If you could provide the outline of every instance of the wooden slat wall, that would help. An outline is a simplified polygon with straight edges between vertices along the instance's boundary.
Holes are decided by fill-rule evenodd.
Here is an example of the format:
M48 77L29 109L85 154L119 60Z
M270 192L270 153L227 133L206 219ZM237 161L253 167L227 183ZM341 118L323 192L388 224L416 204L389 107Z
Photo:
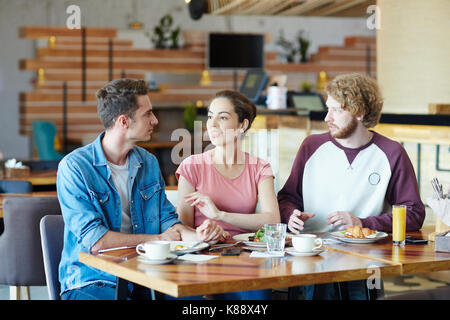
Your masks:
M367 6L376 4L376 0L208 0L209 6L208 13L218 15L230 15L234 14L245 15L280 15L303 16L318 16L361 17L366 15Z
M51 36L60 37L58 36L71 37L81 37L81 29L69 29L64 26L24 26L19 28L19 35L21 38L30 39L48 38ZM117 38L117 29L107 28L100 28L90 27L86 29L86 36L89 37L112 38Z
M180 73L199 74L206 68L205 47L207 33L197 31L183 32L185 47L179 50L143 49L133 48L132 40L116 39L117 30L102 28L87 28L86 49L87 60L86 85L87 90L86 97L87 101L83 102L81 94L81 42L79 30L69 30L64 27L27 27L20 28L20 36L26 39L38 39L56 36L56 41L53 47L42 47L37 49L36 58L19 60L19 69L27 71L36 71L44 68L44 82L35 84L34 92L20 92L20 129L22 134L30 134L32 120L49 120L56 124L60 133L62 128L62 84L66 80L68 87L68 133L69 139L81 141L83 135L95 135L103 129L97 116L95 92L109 80L108 41L113 39L113 78L120 78L123 71L126 77L132 78L145 79L145 72ZM372 74L376 72L375 38L359 37L348 37L342 47L331 46L320 47L317 54L311 55L311 63L292 63L288 64L277 61L277 52L266 52L266 69L270 75L288 74L288 89L299 90L298 75L306 73L314 74L325 70L331 78L342 73L366 71L365 59L367 45L372 46ZM176 84L159 84L161 91L149 93L153 105L178 105L199 100L206 104L217 91L233 88L233 71L210 71L211 86L201 87L198 83ZM238 82L242 81L245 71L238 71ZM266 36L266 42L272 41L270 36Z

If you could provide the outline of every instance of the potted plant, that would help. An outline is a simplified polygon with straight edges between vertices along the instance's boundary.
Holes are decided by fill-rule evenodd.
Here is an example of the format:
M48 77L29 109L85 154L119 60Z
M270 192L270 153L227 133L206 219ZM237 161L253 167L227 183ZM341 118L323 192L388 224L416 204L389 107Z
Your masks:
M313 87L313 86L310 82L306 81L303 81L300 86L302 90L302 92L303 92L307 93L312 91Z
M154 45L156 49L173 48L179 48L178 41L179 40L180 28L179 26L172 31L171 28L173 23L173 19L171 15L167 14L160 19L159 25L155 26L153 30L153 34L151 36L151 40ZM170 45L167 44L170 39Z
M183 104L184 109L183 116L183 117L186 129L193 133L194 130L194 121L196 120L197 114L197 110L193 103L190 102Z
M307 62L308 60L307 52L309 48L310 44L310 41L304 37L303 36L303 30L301 30L298 35L297 39L299 46L299 51L301 59L300 62Z
M170 48L173 49L178 49L179 47L178 41L179 39L180 29L179 25L175 30L171 31L170 36L171 43Z
M283 30L280 30L280 35L276 43L277 45L281 47L283 51L280 55L284 56L287 62L290 63L294 62L296 54L297 54L297 49L293 43L287 40L284 36Z

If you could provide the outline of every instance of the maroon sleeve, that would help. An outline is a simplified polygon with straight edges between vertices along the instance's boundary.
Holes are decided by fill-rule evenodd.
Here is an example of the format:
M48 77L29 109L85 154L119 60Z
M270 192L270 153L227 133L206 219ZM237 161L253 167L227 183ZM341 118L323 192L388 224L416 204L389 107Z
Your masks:
M386 195L386 200L390 205L401 204L407 206L406 231L414 231L418 230L422 227L425 216L425 208L421 200L414 169L406 152L400 144L392 141L380 136L381 142L376 144L387 154L390 164L392 173ZM379 216L372 216L362 220L363 227L367 227L376 230L388 232L392 232L392 212L387 213L383 213Z
M306 162L320 145L329 140L329 133L324 133L326 134L310 135L304 140L297 154L292 167L290 175L283 188L278 192L278 201L280 210L281 222L288 223L293 210L297 209L303 211L304 209L302 193L302 187L303 174Z
M302 181L304 165L304 159L302 159L302 149L301 147L294 161L290 175L283 188L279 191L277 196L280 210L281 222L287 224L292 213L294 209L298 209L303 212L302 184Z

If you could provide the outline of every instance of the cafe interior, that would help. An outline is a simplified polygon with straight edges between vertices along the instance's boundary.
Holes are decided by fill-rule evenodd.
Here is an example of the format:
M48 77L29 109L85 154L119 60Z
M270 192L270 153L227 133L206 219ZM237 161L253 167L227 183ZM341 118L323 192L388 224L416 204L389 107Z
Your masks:
M210 143L205 134L208 105L215 93L222 90L236 90L247 96L257 107L257 115L242 144L246 151L269 162L275 175L274 188L277 193L287 181L300 145L307 136L329 131L324 119L327 112L325 87L328 81L341 74L360 73L377 79L384 101L380 122L373 130L402 144L413 165L426 215L422 230L414 235L424 240L426 244L407 244L405 251L398 252L385 243L380 255L365 254L363 245L354 249L326 244L328 251L316 257L286 257L277 262L262 258L251 260L244 250L239 258L266 266L259 289L272 289L272 299L291 299L293 285L333 282L340 276L350 280L351 271L311 270L300 263L308 258L313 263L343 255L352 259L372 260L382 265L383 299L411 297L418 299L450 299L450 238L446 236L450 206L445 194L450 193L450 44L450 0L268 0L73 0L0 0L0 202L0 299L48 300L54 298L49 284L55 270L48 267L40 220L47 214L60 214L57 202L38 211L32 201L36 197L56 198L56 178L59 162L66 154L93 141L105 129L98 118L96 91L112 80L123 78L143 79L148 83L150 100L159 123L150 140L137 143L157 157L166 186L167 197L175 206L177 199L176 168L187 155L202 152ZM183 283L165 288L150 264L140 277L148 277L139 284L179 297L202 292ZM209 283L205 294L219 293L226 289L238 291L240 281L238 277L225 284ZM240 286L255 284L257 280L242 278ZM436 191L440 186L443 196L436 205ZM216 260L236 257L222 257L198 264L202 266ZM93 257L84 257L87 264ZM283 279L274 277L286 273ZM25 232L30 239L22 239Z

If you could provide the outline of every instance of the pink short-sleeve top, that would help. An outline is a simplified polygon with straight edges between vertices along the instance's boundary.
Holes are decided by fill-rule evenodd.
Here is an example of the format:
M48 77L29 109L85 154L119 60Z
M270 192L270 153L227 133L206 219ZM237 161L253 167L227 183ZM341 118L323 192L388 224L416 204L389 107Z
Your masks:
M269 163L245 152L245 168L238 177L231 179L225 177L217 171L213 164L211 156L211 149L201 154L193 155L187 158L181 163L176 172L177 179L182 175L194 188L196 191L209 196L219 210L227 212L246 214L251 214L255 212L258 199L258 184L268 177L273 177L273 173ZM217 221L231 236L249 231L225 222ZM194 209L194 228L200 225L207 219L196 206Z

